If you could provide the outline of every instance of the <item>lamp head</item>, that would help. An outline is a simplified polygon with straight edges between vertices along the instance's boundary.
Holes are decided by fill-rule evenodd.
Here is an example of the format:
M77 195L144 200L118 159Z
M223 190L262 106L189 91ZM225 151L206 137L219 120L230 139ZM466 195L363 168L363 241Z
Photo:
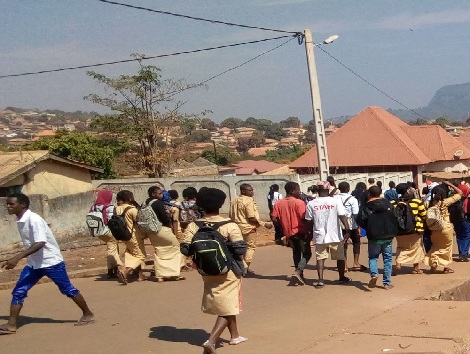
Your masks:
M333 42L334 41L339 38L339 35L333 35L329 37L322 42L322 44L329 44Z

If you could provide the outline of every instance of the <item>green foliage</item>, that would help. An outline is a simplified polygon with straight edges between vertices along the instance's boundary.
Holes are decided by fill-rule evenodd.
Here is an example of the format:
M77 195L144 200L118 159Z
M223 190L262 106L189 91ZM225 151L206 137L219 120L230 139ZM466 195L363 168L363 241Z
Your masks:
M250 148L259 147L263 144L264 144L265 140L264 136L260 133L255 131L251 137L242 137L238 139L238 150L241 152L247 152Z
M303 138L303 143L310 144L315 144L316 140L315 133L316 131L314 121L313 123L313 119L311 122L310 120L306 127L306 131Z
M110 133L118 136L139 146L142 159L142 168L146 170L150 176L161 176L175 160L183 157L187 153L181 144L170 143L170 137L178 133L187 134L194 131L199 118L193 114L179 114L179 109L183 103L173 99L174 94L200 85L187 84L182 80L162 79L160 69L152 65L144 65L139 60L139 69L136 75L122 75L112 78L96 72L88 72L89 76L105 86L110 95L103 97L93 93L84 98L90 101L109 108L113 114L105 115L98 115L93 122L92 127L98 131ZM141 58L145 56L136 54L135 53L134 57Z
M225 166L231 163L236 159L237 155L233 151L233 150L225 146L217 145L215 150L212 148L207 148L202 152L201 157L209 161L218 165Z
M264 131L264 137L268 139L272 139L279 140L287 136L287 135L286 131L284 131L279 123L274 123Z
M297 117L289 117L285 120L283 120L278 124L280 124L282 128L299 128L301 125L300 119Z
M203 118L202 120L201 118L200 126L202 129L206 129L210 131L214 131L216 130L218 126L215 122L208 118Z
M295 160L304 154L309 149L306 147L302 147L296 144L295 146L279 149L268 151L266 152L265 159L273 162L280 163L287 163L291 162Z
M48 150L52 153L58 156L78 161L104 169L104 172L97 177L102 178L115 178L117 176L113 169L113 161L116 156L130 148L127 144L121 142L114 138L110 138L100 139L95 137L90 134L81 132L70 132L63 130L59 130L55 136L41 139L24 147L24 149L37 150Z
M209 131L207 130L195 130L188 135L187 140L193 142L210 142L211 140L211 135Z
M244 121L238 118L235 118L231 117L222 121L220 124L221 127L226 127L232 129L232 130L244 126Z
M413 125L427 125L428 123L428 121L424 119L420 118L419 118L415 121L413 121L408 124Z
M450 120L444 117L440 117L436 119L435 120L434 125L438 125L444 128L448 125L450 125Z

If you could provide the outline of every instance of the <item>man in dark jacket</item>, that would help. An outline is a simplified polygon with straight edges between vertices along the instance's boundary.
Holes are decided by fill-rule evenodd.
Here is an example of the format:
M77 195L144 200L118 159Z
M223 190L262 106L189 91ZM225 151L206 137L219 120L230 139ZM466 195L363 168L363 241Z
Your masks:
M389 290L393 288L391 284L392 264L392 241L398 232L398 226L397 221L393 207L390 202L380 197L381 193L381 189L377 186L371 186L368 191L370 198L366 204L362 206L356 219L357 224L366 229L368 241L369 265L371 279L368 284L369 288L374 288L377 282L379 273L377 264L379 255L382 254L384 266L384 270L383 279L384 289Z

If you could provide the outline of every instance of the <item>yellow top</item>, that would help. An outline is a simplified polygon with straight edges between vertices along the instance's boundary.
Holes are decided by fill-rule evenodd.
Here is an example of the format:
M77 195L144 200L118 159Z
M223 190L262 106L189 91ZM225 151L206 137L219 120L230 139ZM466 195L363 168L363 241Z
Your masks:
M253 224L248 221L249 218L254 218L260 222L260 218L257 206L252 197L250 197L243 195L241 195L232 201L230 211L230 216L233 221L238 225L242 233L243 234L247 234L256 230L259 224Z
M221 226L218 230L220 234L226 238L229 242L242 241L243 239L242 234L239 227L235 223L231 222ZM184 243L190 243L193 237L198 230L198 226L193 222L189 224L184 233ZM231 220L229 219L219 215L215 216L211 216L200 219L198 221L217 222L221 222Z

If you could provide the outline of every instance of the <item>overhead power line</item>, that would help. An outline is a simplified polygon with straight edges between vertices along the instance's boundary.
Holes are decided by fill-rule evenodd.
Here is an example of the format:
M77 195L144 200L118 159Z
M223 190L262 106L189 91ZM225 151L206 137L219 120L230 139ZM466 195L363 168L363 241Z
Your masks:
M422 118L426 119L428 118L424 116L414 110L410 108L391 96L387 93L376 86L364 78L359 74L345 64L325 50L320 46L316 47L326 54L357 77L373 88L387 97L401 106L417 115L418 116Z
M283 46L293 40L296 37L293 37L288 40L275 47L268 50L244 62L240 64L230 68L203 81L197 84L196 86L199 86L204 84L212 80L229 72L239 68L259 58L264 55L269 53ZM192 87L188 87L177 91L171 92L167 98L169 98L186 90L191 88Z
M284 33L296 34L296 31L288 31L282 30L263 27L253 26L234 23L217 20L208 19L186 15L165 11L159 10L138 6L107 0L97 0L100 2L115 5L121 6L134 9L143 10L155 13L163 14L183 18L212 23L215 24L220 24L244 28L254 29Z
M243 45L252 44L276 40L291 37L296 38L296 36L288 35L258 40L237 43L205 48L187 51L183 51L169 54L163 54L159 55L147 56L136 58L121 60L112 61L108 62L84 65L69 67L38 71L34 72L28 72L13 74L0 75L0 79L12 77L16 77L33 75L56 72L67 71L87 68L111 65L130 62L147 60L175 56L185 54L189 54L220 49L234 47Z

